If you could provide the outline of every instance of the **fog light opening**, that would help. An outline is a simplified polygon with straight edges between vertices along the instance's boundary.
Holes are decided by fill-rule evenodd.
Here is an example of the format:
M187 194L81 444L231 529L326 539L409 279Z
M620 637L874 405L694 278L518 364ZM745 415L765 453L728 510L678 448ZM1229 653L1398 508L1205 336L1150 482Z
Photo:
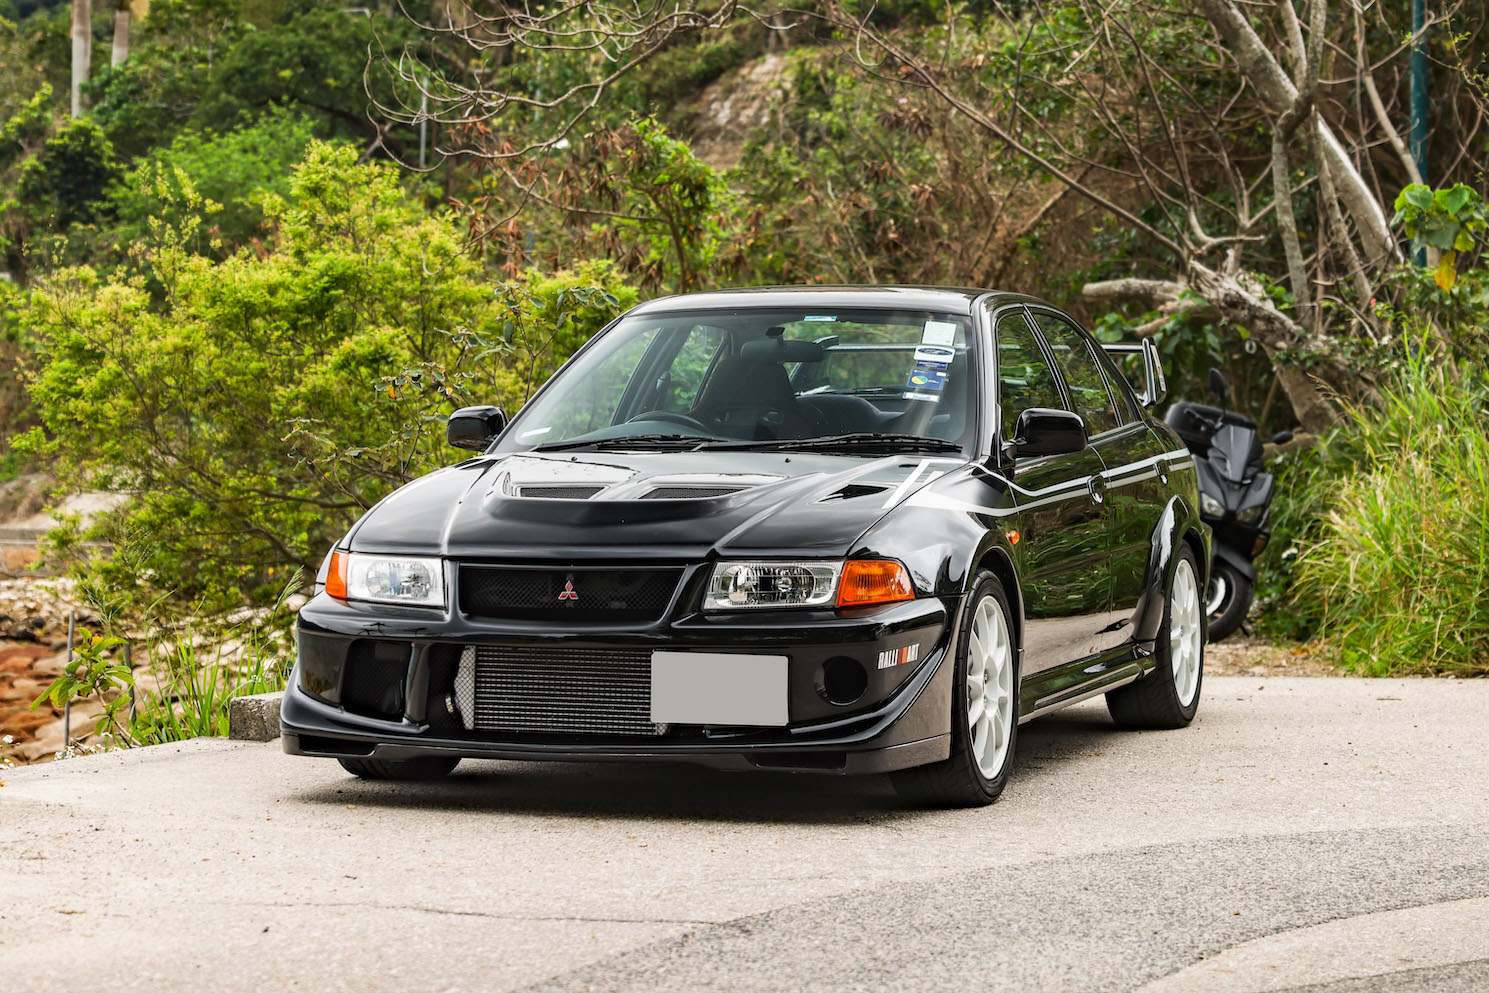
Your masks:
M864 667L856 660L844 657L835 657L827 660L821 668L819 691L824 698L834 705L844 706L854 703L862 697L868 686L868 674Z

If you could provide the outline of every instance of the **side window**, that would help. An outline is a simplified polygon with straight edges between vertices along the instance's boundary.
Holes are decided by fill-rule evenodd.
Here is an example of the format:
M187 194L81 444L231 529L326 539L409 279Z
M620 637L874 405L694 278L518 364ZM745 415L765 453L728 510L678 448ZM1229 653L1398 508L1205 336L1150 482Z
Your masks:
M663 373L656 405L657 409L680 412L690 409L696 399L703 381L727 335L723 329L699 324L690 331L667 371Z
M998 397L1002 415L1001 433L1005 441L1013 437L1018 415L1027 409L1038 407L1060 409L1064 407L1055 377L1022 313L1015 311L1000 317L995 328L998 368Z
M1082 333L1064 320L1049 312L1033 311L1034 317L1062 372L1076 411L1086 421L1089 433L1093 436L1117 427L1119 422L1103 375Z

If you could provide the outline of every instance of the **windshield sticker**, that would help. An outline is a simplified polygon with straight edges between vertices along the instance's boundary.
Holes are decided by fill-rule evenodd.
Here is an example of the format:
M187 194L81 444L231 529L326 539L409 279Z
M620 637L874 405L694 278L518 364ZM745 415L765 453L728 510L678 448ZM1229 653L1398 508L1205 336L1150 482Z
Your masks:
M947 363L941 363L922 361L917 361L910 373L905 387L910 390L925 393L934 392L938 393L944 388L947 375Z
M914 356L917 365L924 363L944 368L950 365L955 357L954 349L946 348L921 346L916 348Z
M927 320L924 325L922 344L936 346L953 346L958 328L957 323L932 320Z
M833 315L806 315L801 319L805 322L834 322L838 319Z
M936 394L919 393L912 391L908 391L903 394L903 399L911 400L937 402L940 397Z

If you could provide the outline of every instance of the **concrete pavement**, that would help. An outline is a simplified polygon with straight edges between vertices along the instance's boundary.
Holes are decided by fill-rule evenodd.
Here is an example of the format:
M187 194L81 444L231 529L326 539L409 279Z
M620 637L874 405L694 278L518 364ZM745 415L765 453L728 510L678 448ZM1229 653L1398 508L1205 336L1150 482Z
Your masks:
M5 990L884 990L1098 990L1237 993L1489 990L1489 681L1210 678L1197 722L1184 732L1116 732L1099 702L1024 726L1010 791L991 809L907 811L880 780L714 774L696 769L466 762L448 782L414 785L360 783L331 762L285 757L276 745L201 741L0 772L0 958Z

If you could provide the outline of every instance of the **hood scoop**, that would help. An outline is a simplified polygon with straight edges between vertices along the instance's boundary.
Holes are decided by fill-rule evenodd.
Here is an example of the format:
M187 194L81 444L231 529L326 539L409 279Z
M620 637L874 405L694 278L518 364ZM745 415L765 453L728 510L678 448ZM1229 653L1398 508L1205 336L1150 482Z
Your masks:
M603 490L604 486L586 485L527 485L517 487L517 495L527 498L578 500L588 500Z
M824 502L855 499L861 497L885 493L889 488L888 486L858 483L850 483L822 498L819 502Z
M648 500L696 499L707 499L726 495L744 490L746 486L684 486L670 485L668 486L659 486L643 494L639 499Z

